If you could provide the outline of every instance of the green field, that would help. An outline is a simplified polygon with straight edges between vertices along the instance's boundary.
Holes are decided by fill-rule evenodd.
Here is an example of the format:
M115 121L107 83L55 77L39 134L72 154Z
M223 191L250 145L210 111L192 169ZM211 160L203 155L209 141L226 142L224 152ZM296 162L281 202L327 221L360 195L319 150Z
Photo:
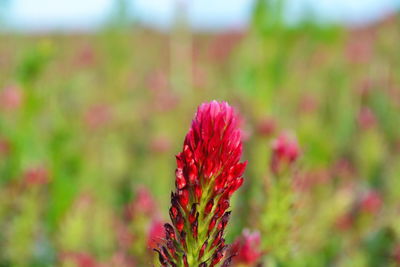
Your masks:
M184 27L177 27L167 35L137 26L122 29L108 28L92 34L44 34L28 35L12 33L0 35L0 266L31 267L105 267L158 266L157 255L151 249L163 223L169 220L168 213L170 192L174 189L175 155L181 151L184 138L199 104L215 99L229 102L242 116L244 159L248 161L244 185L234 195L231 205L232 213L226 240L232 244L245 228L261 238L250 244L252 255L234 260L234 266L352 266L400 266L400 19L397 15L370 26L354 29L304 23L289 29L260 12L255 12L250 29L216 34L192 34ZM270 166L273 140L285 133L297 138L301 150L299 158L280 175L273 175Z

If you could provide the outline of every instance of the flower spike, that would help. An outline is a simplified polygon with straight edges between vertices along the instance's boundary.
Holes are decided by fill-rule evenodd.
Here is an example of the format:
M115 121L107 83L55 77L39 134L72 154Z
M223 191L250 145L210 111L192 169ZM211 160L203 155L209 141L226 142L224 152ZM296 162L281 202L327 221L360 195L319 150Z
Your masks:
M161 266L195 267L229 266L233 255L228 255L224 237L224 233L230 217L230 197L243 183L242 176L246 167L246 162L240 162L242 151L242 139L239 127L239 118L232 107L225 102L212 101L203 104L199 107L184 141L183 150L176 157L177 167L175 173L175 192L171 194L171 207L169 211L172 223L164 225L166 236L164 244L160 244L158 252Z

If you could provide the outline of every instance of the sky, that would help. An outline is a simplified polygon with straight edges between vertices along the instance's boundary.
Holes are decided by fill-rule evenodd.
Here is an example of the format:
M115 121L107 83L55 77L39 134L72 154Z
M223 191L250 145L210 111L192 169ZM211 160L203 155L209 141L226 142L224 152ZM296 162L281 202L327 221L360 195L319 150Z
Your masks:
M0 4L3 3L3 13L7 25L22 30L66 30L93 29L103 24L109 17L115 5L116 0L0 0ZM167 29L173 20L175 3L179 1L186 1L190 3L187 8L188 18L193 28L207 30L232 28L244 26L248 21L254 0L129 0L130 14L138 20L149 25L163 29ZM296 21L304 12L304 6L311 6L320 20L330 22L338 22L350 24L360 24L377 20L400 6L400 0L286 0L288 4L285 15L288 21Z

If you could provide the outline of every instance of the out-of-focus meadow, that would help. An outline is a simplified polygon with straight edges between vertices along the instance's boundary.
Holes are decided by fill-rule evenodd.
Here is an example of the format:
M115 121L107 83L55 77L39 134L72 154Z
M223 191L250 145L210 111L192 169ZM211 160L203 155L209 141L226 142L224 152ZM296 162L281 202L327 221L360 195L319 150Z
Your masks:
M197 106L212 99L226 100L242 114L244 135L244 160L249 160L244 184L234 197L227 240L243 246L235 266L399 266L400 259L400 17L394 15L372 25L354 29L303 22L287 29L275 13L259 5L254 11L249 29L216 34L190 33L186 27L177 25L167 34L137 26L120 28L111 26L95 33L82 34L1 34L0 47L0 266L29 266L104 267L153 266L155 256L151 248L162 233L162 224L168 220L169 195L174 186L175 155L179 152ZM270 170L271 142L283 133L297 136L301 151L300 157L284 178L275 179Z

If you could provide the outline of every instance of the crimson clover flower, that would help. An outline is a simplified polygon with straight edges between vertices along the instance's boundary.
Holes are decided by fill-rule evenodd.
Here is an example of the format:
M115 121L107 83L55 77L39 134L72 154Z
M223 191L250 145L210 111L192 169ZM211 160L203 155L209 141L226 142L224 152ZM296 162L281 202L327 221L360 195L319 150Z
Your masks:
M261 237L258 231L251 232L247 229L244 229L241 235L236 239L231 248L231 249L236 255L235 260L234 258L235 263L242 263L248 266L255 266L258 262L263 254L260 248L261 242Z
M229 209L231 196L243 183L243 175L247 162L239 162L242 152L241 130L239 128L239 118L232 107L225 102L212 101L201 105L198 109L184 142L183 151L176 156L177 168L175 173L176 179L175 184L177 189L171 195L171 206L169 212L172 224L164 224L166 234L165 239L156 250L159 255L159 259L162 266L204 267L223 266L229 266L233 255L227 255L227 246L224 239L224 231L228 223L231 213Z
M273 141L272 148L272 155L270 163L270 166L272 173L276 174L276 175L289 166L290 166L296 161L300 154L300 150L299 145L296 138L292 136L287 133L281 133L278 138Z

